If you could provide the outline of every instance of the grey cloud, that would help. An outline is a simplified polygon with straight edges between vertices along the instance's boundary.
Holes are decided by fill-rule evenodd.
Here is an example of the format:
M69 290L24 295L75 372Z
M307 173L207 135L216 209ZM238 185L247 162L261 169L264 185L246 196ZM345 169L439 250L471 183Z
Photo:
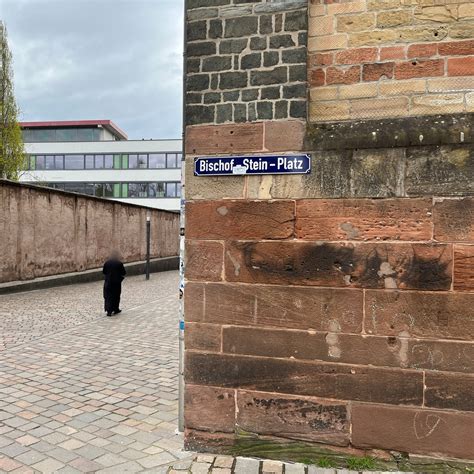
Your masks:
M105 118L111 118L133 138L164 138L181 136L182 93L182 46L183 0L0 0L0 17L7 24L14 60L15 86L23 120L63 120Z

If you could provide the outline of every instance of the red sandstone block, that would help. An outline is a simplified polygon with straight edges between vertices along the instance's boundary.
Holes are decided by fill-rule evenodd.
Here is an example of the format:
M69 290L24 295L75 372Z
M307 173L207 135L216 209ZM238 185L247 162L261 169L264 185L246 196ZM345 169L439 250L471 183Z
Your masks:
M264 123L265 130L264 137L264 147L266 151L289 151L296 152L304 150L304 141L306 130L306 121L294 120L289 121L268 121Z
M352 444L358 447L384 449L419 454L470 459L474 459L474 443L467 441L474 439L474 414L467 414L444 411L417 409L405 407L397 407L379 406L372 404L361 404L355 403L352 408Z
M453 409L459 411L474 411L474 376L472 374L453 374L445 373L427 372L425 378L425 405L429 407L447 409ZM471 347L471 344L464 344Z
M377 59L378 49L373 47L368 48L358 48L350 49L340 52L336 54L335 63L341 65L360 64L366 62L375 62Z
M309 75L308 80L310 86L312 87L323 86L325 83L326 77L324 69L318 68L309 71Z
M432 232L432 221L431 217L432 207L431 199L339 199L329 200L314 199L296 201L296 238L311 240L392 240L430 240Z
M202 201L186 202L186 238L193 239L221 240L228 239L284 239L292 237L294 233L295 207L294 201L255 201L233 200L220 200L216 201Z
M439 202L435 202L434 209L434 238L439 241L450 242L458 241L461 242L474 242L474 198L471 197L462 199L445 199Z
M206 285L205 321L220 324L234 324L250 326L261 326L326 331L340 330L345 332L360 333L362 328L363 300L362 291L358 290L311 288L297 287L286 287L267 285L246 285L222 283Z
M222 279L223 257L223 246L222 242L208 241L186 240L186 253L185 274L186 280L209 281L218 281Z
M380 61L392 60L399 59L404 59L406 58L405 47L403 46L391 46L387 47L384 47L380 48Z
M236 442L236 437L234 433L211 432L189 429L185 429L184 436L184 447L186 451L222 453L230 452Z
M188 382L185 389L185 409L184 413L185 421L185 425L187 429L193 429L227 432L233 432L235 420L235 405L234 390L203 386L193 385Z
M192 384L217 386L247 390L252 390L344 400L370 401L376 403L400 404L421 406L423 399L423 374L417 371L356 366L342 364L315 362L303 362L291 360L228 355L187 351L185 365L185 379Z
M365 81L377 81L381 79L393 79L394 62L385 62L386 63L363 64L362 79Z
M440 55L446 56L469 55L474 54L474 40L467 40L463 41L458 41L439 43L438 46L438 51ZM472 73L468 75L472 75Z
M322 443L340 446L347 446L349 442L350 415L347 403L314 398L304 398L281 394L270 394L262 392L239 391L237 393L237 413L236 426L242 430L249 432L292 439Z
M448 76L469 76L474 75L474 55L460 58L448 58Z
M433 338L474 340L474 319L472 315L474 304L474 294L451 293L415 292L383 291L366 291L366 311L365 328L367 333L390 336L396 336L404 333L407 337L424 338Z
M209 323L224 324L237 324L248 325L255 324L256 313L255 290L251 287L244 285L216 284L208 284L205 289L205 315L204 320Z
M245 152L253 152L262 151L263 145L263 123L259 122L252 123L225 125L211 125L189 126L186 129L186 152L192 154L221 154Z
M184 297L184 310L186 318L186 321L203 321L204 317L204 284L200 283L188 282L185 284Z
M346 69L339 68L335 67L328 67L326 70L326 85L337 84L352 84L360 82L360 73L361 69L360 66L353 66Z
M474 369L474 344L428 340L422 341L410 338L408 333L399 337L383 337L341 334L338 325L338 321L334 320L330 332L301 331L263 328L223 327L223 353L268 357L274 357L299 360L316 360L351 364L420 369L445 370L472 373Z
M313 54L309 56L308 61L309 59L309 68L319 67L322 66L328 66L333 64L333 60L334 54L332 53L316 53L318 54Z
M413 244L403 243L395 244L304 242L300 241L274 242L248 242L227 241L226 246L225 272L227 281L254 283L267 283L289 285L327 286L365 288L388 288L438 290L446 290L451 287L452 275L451 245Z
M474 291L474 245L454 245L454 289L462 291Z
M220 352L221 348L221 326L212 324L192 323L187 321L185 331L185 345L186 349L207 351Z
M427 77L444 76L444 59L437 59L435 60L422 60L418 61L416 60L398 63L395 66L395 79L406 79L422 77Z
M408 52L407 56L409 59L414 58L428 58L437 55L438 49L438 43L425 43L423 44L413 44L408 47Z

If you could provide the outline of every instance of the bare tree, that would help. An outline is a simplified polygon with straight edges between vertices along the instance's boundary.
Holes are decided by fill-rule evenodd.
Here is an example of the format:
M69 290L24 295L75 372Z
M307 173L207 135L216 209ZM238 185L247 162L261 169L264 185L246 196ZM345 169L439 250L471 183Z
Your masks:
M14 94L12 60L12 55L8 43L7 31L5 25L0 20L0 178L17 180L20 173L25 167L25 162L26 158L20 125L18 122L18 115L19 111L16 102Z

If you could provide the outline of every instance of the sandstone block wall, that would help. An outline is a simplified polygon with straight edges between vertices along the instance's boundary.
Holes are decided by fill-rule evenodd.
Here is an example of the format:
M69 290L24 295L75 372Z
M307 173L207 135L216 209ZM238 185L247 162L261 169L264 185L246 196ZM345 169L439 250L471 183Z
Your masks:
M309 80L311 87L310 119L315 122L369 118L425 115L474 111L474 6L471 0L360 0L345 2L335 1L311 0L310 9L308 50Z
M331 121L314 121L314 90L332 87L339 93L341 85L311 85L315 54L328 54L335 59L338 50L351 55L354 48L377 48L374 64L379 62L380 46L352 45L350 37L377 21L378 11L416 13L419 9L404 1L358 2L360 10L351 11L355 2L307 2L310 33L307 69L310 78L308 100L312 107L307 121L301 117L249 119L244 123L209 121L189 124L186 130L186 284L185 288L186 350L186 441L188 448L298 459L331 455L370 455L390 461L389 467L413 469L418 456L474 460L474 409L472 394L474 387L474 158L474 113L449 113L400 117L396 107L376 107L385 118L356 121L347 115ZM310 175L225 177L197 177L192 174L195 156L300 152L311 153L313 170ZM236 13L268 8L273 21L303 7L296 1L190 0L188 14L191 22L211 8L224 21L227 7ZM325 23L344 26L338 45L324 50L310 29ZM443 31L457 31L454 26L472 27L472 21L447 19L436 26ZM410 41L392 41L406 53ZM357 94L359 83L342 85ZM266 32L268 45L279 31ZM406 31L423 31L414 22ZM430 91L425 87L420 94L430 100ZM253 85L239 86L241 96ZM452 10L465 10L456 2ZM332 30L323 35L330 42ZM387 80L376 78L377 87Z
M86 270L100 267L113 249L120 249L125 262L143 261L146 256L146 216L149 211L151 218L151 256L156 257L175 256L179 254L179 215L170 212L157 210L43 188L4 181L0 181L0 282L33 279L39 277Z

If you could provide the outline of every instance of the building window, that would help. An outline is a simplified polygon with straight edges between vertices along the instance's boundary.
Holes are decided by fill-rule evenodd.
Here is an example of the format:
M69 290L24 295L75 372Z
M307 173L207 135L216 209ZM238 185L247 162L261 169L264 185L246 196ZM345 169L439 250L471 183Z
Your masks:
M148 194L150 198L161 198L165 197L165 183L161 182L159 183L150 183L149 186L149 194Z
M94 155L85 155L85 168L88 169L94 169Z
M70 170L80 170L84 169L84 155L65 155L65 169Z
M154 169L162 169L166 168L166 155L164 154L150 154L149 157L149 168Z
M131 198L147 198L148 196L148 184L146 183L129 183L128 186L128 197Z

